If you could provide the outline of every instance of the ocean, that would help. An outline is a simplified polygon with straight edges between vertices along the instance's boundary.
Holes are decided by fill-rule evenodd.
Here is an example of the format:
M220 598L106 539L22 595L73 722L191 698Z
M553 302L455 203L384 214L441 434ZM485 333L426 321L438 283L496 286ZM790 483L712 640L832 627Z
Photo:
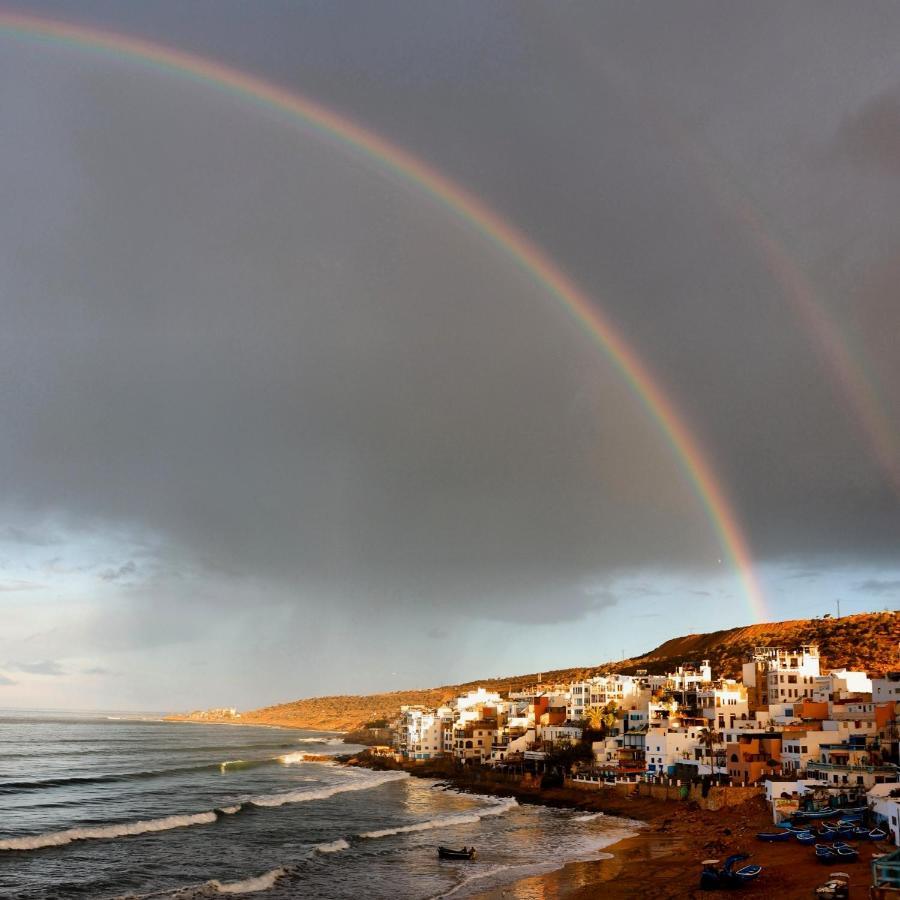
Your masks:
M255 894L267 898L461 898L580 859L601 858L598 851L631 832L633 824L623 819L529 805L448 790L438 783L396 772L380 773L309 759L307 755L333 755L354 750L333 733L258 727L167 723L152 717L0 710L0 898L192 898ZM479 856L472 862L438 861L435 848L439 844L476 846Z

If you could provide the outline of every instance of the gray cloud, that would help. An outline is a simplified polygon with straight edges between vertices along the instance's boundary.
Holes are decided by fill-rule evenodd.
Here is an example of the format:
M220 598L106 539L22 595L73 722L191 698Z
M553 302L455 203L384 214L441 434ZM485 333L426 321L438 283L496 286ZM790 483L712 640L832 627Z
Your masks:
M117 567L104 570L99 576L102 580L110 582L119 581L127 579L136 574L137 570L137 564L132 560L129 561Z
M856 163L894 175L900 174L900 94L893 92L874 97L845 119L841 125L836 138L837 151Z
M9 686L17 684L14 680L0 673L0 686Z
M896 579L867 579L856 586L857 590L863 593L877 596L896 595L900 594L900 580Z
M412 673L457 664L458 652L434 653L450 616L457 646L521 621L545 628L634 613L654 617L677 581L697 600L722 597L716 625L746 617L709 520L668 444L607 356L546 290L475 231L373 161L234 98L132 66L4 41L0 65L0 162L7 175L0 224L4 440L0 444L8 543L69 542L45 570L61 581L92 572L98 598L76 627L90 652L190 653L214 633L239 674L250 609L259 622L246 678L277 650L292 678L301 657L308 686L367 656L360 643L390 633L432 635L430 656L403 666ZM567 6L447 4L277 5L248 20L240 2L199 0L189 18L173 3L126 5L91 0L79 6L36 2L35 7L201 52L295 88L378 130L455 178L546 249L638 351L690 424L733 505L759 563L789 567L795 587L844 565L884 574L899 563L900 507L830 357L784 287L802 280L868 374L888 434L899 430L898 303L897 105L890 83L900 9L869 18L849 8L770 4L725 9L708 3ZM791 615L791 590L778 609Z
M33 662L7 662L6 668L31 674L55 676L61 676L67 674L63 668L58 662L51 660L45 660Z

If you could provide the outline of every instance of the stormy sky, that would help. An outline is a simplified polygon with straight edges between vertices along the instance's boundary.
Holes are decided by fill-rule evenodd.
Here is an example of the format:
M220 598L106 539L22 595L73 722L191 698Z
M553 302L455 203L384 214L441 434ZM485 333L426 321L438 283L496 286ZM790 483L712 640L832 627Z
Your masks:
M0 664L0 706L166 709L224 704L246 707L320 693L392 689L619 658L681 633L748 623L754 615L708 517L662 433L604 351L529 272L417 186L286 115L166 70L0 31ZM541 246L620 330L677 405L716 472L747 537L773 619L898 607L900 588L900 8L890 3L528 3L96 2L28 4L28 13L130 34L212 58L297 91L383 135L464 186Z

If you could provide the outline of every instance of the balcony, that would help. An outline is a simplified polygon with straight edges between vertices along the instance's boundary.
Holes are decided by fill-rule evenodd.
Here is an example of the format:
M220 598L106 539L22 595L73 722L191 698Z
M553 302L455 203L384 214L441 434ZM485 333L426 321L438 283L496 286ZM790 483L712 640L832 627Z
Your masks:
M897 767L892 765L880 766L870 766L843 764L839 764L816 762L810 762L806 764L809 771L815 770L852 773L853 772L883 775L884 774L891 774L896 775L898 771Z

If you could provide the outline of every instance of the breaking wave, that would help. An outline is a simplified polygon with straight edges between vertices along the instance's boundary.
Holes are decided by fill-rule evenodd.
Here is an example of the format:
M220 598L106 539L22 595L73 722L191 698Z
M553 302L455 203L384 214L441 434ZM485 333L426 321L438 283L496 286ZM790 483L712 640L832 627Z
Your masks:
M467 824L474 824L486 817L502 815L512 808L518 805L515 799L500 800L494 806L467 813L463 813L440 817L422 822L408 825L360 833L359 837L369 839L375 839L394 835L418 832Z
M251 798L248 802L257 807L277 807L287 804L326 799L341 793L370 789L392 781L401 780L408 778L408 774L404 772L386 772L366 778L338 784L329 785L317 790L291 791L277 794L263 795Z
M315 743L331 745L343 745L344 741L339 738L305 737L307 738L300 738L295 742L303 744L309 743L310 744Z
M279 867L259 876L249 878L234 882L221 882L217 880L212 880L206 884L220 894L240 894L253 893L270 890L281 878L288 874L288 869L284 867Z
M579 822L585 822L595 820L605 815L601 812L596 813L573 817L572 821Z
M388 772L372 776L354 777L351 781L326 786L319 789L287 792L255 796L246 801L212 811L182 815L174 815L156 819L96 826L77 827L59 831L17 837L0 840L0 851L27 851L67 845L76 841L96 839L112 839L199 825L212 824L221 816L237 814L249 806L264 808L279 807L283 805L326 799L341 793L372 789L389 782L410 777L404 772Z
M327 854L334 853L349 849L350 845L345 839L340 838L336 840L328 843L319 844L315 848L315 850L320 853Z
M11 838L0 841L0 850L10 851L21 850L33 850L66 845L76 841L95 839L108 839L163 831L196 825L209 824L215 822L218 816L216 812L211 811L187 815L175 815L157 819L97 826L76 827L60 831Z

